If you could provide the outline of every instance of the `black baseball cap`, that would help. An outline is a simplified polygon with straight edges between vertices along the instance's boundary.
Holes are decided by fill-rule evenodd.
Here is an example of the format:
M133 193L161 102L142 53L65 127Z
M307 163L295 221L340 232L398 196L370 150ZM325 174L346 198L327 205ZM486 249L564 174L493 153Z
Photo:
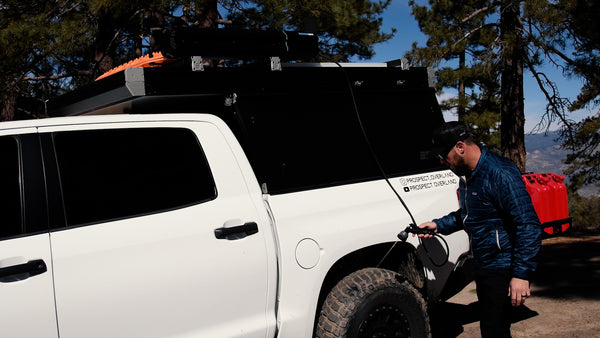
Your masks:
M435 129L432 134L432 144L433 142L432 152L444 158L456 144L457 142L462 141L472 136L471 132L465 124L457 121L445 122L442 126Z

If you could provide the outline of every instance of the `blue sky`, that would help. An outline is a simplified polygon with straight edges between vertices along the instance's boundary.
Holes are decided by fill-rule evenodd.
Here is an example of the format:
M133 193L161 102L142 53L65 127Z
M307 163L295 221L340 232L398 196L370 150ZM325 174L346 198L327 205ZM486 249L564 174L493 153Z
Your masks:
M419 46L424 46L427 37L421 32L415 19L411 16L408 4L408 0L393 0L391 4L384 13L383 18L383 31L390 32L392 27L397 29L395 36L392 40L375 46L376 55L368 62L383 62L401 58L410 49L413 42L417 42ZM525 131L529 133L539 121L541 116L545 110L546 102L531 74L526 72L524 75L524 89L525 101L526 127ZM559 71L548 65L544 69L558 85L559 89L561 95L574 99L578 93L581 86L581 81L576 79L570 80L565 78ZM578 121L587 116L594 114L596 110L592 111L585 110L572 113L568 116L573 120ZM447 120L457 119L454 114L445 114ZM449 91L441 94L442 96L455 94ZM558 125L553 125L550 129L556 129ZM425 3L427 1L419 1Z

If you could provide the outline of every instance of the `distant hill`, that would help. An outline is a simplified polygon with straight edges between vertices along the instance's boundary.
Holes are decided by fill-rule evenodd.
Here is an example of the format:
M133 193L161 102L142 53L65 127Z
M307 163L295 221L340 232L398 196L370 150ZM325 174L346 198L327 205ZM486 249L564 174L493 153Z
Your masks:
M529 172L550 172L564 175L563 171L567 166L561 162L567 156L567 151L560 148L560 143L557 139L559 135L557 131L556 131L545 134L533 134L525 136L525 146L527 151L526 170Z
M546 133L525 135L525 145L527 153L526 164L526 168L527 172L535 172L533 173L547 172L564 175L563 170L568 166L561 162L567 156L567 151L560 148L560 141L556 141L559 135L557 131ZM600 187L592 185L581 188L578 192L582 196L600 195ZM565 176L565 182L568 182L568 178Z

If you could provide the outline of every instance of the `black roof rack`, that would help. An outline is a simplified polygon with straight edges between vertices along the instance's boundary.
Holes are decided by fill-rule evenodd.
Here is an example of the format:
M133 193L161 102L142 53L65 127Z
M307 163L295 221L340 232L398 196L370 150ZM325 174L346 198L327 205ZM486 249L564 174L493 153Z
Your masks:
M412 90L431 87L431 79L426 68L406 68L403 62L373 64L369 63L305 63L295 61L300 57L310 58L318 52L317 37L311 34L270 30L246 30L182 28L161 30L153 32L154 44L167 58L176 58L177 62L170 62L140 66L139 62L113 70L97 81L48 102L48 115L53 116L77 115L93 113L107 113L106 107L112 107L118 112L137 113L119 104L131 105L143 98L161 98L162 102L172 101L173 97L208 96L224 97L234 93L240 94L265 93L290 93L308 91L333 92L348 92L348 83L360 90ZM250 62L241 67L202 67L203 58L259 59L269 56L272 67L265 67L266 62ZM280 63L279 57L290 59L296 63Z
M272 71L257 67L208 68L204 71L192 71L189 67L129 68L68 93L48 102L48 116L63 116L87 114L105 107L124 102L131 102L144 97L160 97L164 99L185 96L208 96L213 95L226 96L232 93L298 93L311 91L330 92L348 91L347 78L357 90L378 91L398 91L432 89L429 82L428 72L426 68L416 68L404 69L392 67L355 67L342 68L338 66L314 64L306 67L288 67L284 64L281 71Z
M153 31L154 48L162 52L164 56L172 58L195 56L200 56L204 58L220 58L224 59L231 58L237 59L267 57L279 57L283 60L306 60L316 57L318 53L318 38L315 34L289 31L273 30L225 29L197 28L187 27L183 28L157 30Z

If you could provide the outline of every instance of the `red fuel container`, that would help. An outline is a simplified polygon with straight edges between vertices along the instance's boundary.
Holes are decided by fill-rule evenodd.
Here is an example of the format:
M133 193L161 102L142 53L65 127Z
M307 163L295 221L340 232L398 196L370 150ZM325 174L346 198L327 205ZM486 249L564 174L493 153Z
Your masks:
M565 219L569 218L568 207L568 203L566 187L563 183L565 176L549 173L541 175L546 175L550 179L548 185L552 189L553 199L555 202L556 209L555 212L555 216L556 220ZM569 227L569 223L561 224L561 228L562 232L566 231Z
M564 176L551 173L534 173L521 175L522 176L538 217L546 234L553 235L564 232L570 227L571 223L568 213L568 205L566 187L563 183Z

